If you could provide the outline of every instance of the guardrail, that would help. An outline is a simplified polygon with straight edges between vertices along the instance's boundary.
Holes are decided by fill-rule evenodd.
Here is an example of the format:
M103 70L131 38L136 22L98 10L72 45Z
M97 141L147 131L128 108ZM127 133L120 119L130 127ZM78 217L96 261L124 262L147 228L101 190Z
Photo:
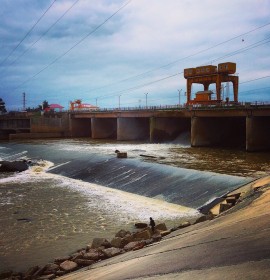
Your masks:
M53 111L49 112L45 112L44 115L51 115L55 114L56 115L66 113L76 114L85 113L91 113L95 112L97 113L108 112L139 111L155 111L178 110L215 110L228 109L232 110L236 109L255 108L270 108L270 102L262 102L257 101L253 102L240 102L236 104L230 103L224 103L213 105L204 105L200 104L186 105L187 104L181 105L169 105L149 106L145 106L112 108L87 109L73 110L63 110L60 112ZM12 111L7 113L0 115L1 118L8 118L12 117L25 118L30 118L35 116L40 115L41 112L28 112Z

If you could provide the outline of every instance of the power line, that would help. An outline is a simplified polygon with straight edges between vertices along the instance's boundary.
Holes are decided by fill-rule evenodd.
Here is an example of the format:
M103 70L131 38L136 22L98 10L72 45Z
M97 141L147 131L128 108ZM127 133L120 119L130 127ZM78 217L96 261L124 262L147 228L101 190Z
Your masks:
M163 68L165 68L183 60L185 60L197 55L205 52L215 48L221 45L229 42L242 37L253 32L254 32L267 26L270 25L270 22L265 24L246 32L224 41L219 43L215 45L199 51L195 53L179 59L173 61L166 64L139 74L123 79L117 82L112 83L105 86L100 87L95 89L93 89L90 91L88 91L88 93L93 91L102 89L110 86L115 85L119 83L126 82L126 81L138 78Z
M115 12L100 24L96 27L90 32L76 43L70 48L61 55L56 58L50 63L34 75L33 76L22 83L13 90L15 90L19 88L37 76L54 64L62 58L71 51L77 46L90 36L93 34L104 25L113 17L129 4L132 0L129 0L123 5Z
M13 53L22 43L26 38L32 31L41 20L46 14L54 4L57 1L55 0L52 3L41 16L36 22L30 29L26 34L16 46L9 54L1 63L0 66L5 63L5 62Z
M29 50L43 38L55 25L68 13L80 0L75 1L61 16L50 26L50 27L30 46L19 56L8 66L10 66L12 65L28 52Z
M270 78L270 75L262 77L261 77L254 79L246 81L239 83L240 84L248 83L251 82L266 78Z
M178 75L183 74L183 70L182 72L171 75L154 81L144 84L126 89L112 93L108 95L105 95L98 98L103 98L112 97L116 95L114 94L123 94L128 91L133 91L158 82L174 77ZM251 49L259 46L266 43L269 43L269 41L259 44L259 43L269 39L270 37L263 40L257 42L246 47L245 47L221 57L215 59L210 61L217 61L224 58L224 57L228 57ZM262 77L264 78L268 77L267 75L266 77Z

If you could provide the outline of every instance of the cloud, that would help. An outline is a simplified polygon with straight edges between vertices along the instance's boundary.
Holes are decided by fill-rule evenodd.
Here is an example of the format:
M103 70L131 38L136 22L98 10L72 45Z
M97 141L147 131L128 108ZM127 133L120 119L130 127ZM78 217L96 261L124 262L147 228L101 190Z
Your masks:
M149 100L154 105L175 103L173 96L177 99L177 89L184 88L186 82L182 74L156 83L151 82L182 72L184 68L198 66L204 64L232 61L236 62L240 80L246 80L263 75L270 75L269 62L269 43L246 51L240 51L236 55L225 57L227 55L251 45L270 36L270 24L253 32L246 33L268 23L270 16L270 1L241 0L237 1L229 0L185 0L181 1L141 0L132 1L90 36L86 36L119 9L126 2L111 0L92 1L80 0L71 8L76 0L59 0L54 3L47 13L17 49L0 67L0 97L4 99L8 108L14 109L22 106L21 92L27 93L27 105L31 107L39 104L44 100L58 100L58 103L67 104L68 100L80 98L87 103L95 103L97 97L104 107L115 107L118 103L118 94L128 104L137 103L145 98L144 93L149 91ZM12 50L32 27L53 1L9 1L1 1L2 15L0 19L0 42L1 48L0 63L4 61ZM250 83L249 88L264 87L269 83L269 79L263 79L256 83ZM38 42L13 64L11 64L54 24L55 24ZM254 94L245 93L245 100L255 100ZM266 91L263 96L270 99ZM159 98L150 98L155 95Z

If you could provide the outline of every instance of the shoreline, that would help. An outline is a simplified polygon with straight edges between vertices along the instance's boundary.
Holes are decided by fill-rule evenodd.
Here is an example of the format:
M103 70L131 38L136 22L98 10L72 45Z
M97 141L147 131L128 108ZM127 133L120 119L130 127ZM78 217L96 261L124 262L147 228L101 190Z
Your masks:
M258 195L261 190L260 186L270 184L270 176L266 176L255 180L238 188L226 195L232 195L241 192L241 195L238 203L234 206L227 209L223 212L216 215L212 213L222 202L221 202L210 209L208 214L201 217L194 222L187 221L176 228L169 230L164 226L160 232L160 235L156 236L154 240L148 241L151 236L147 235L143 238L149 242L142 243L142 241L136 244L131 250L138 251L136 250L143 249L139 251L156 246L160 243L160 244L171 238L177 237L177 234L182 235L181 232L187 228L192 232L192 228L204 223L203 222L214 220L218 220L220 217L229 215L230 213L234 213L248 206L246 202L251 203L256 200L254 194ZM130 249L126 250L124 255L123 248L116 250L114 246L114 252L112 248L110 255L104 256L99 259L93 260L89 259L79 262L81 265L74 268L67 267L57 274L49 273L50 271L43 268L34 267L30 268L26 273L29 277L32 272L33 276L39 269L47 272L43 276L44 278L37 274L35 277L28 279L54 279L56 276L60 276L66 274L63 279L78 279L76 278L68 278L73 276L73 273L67 275L75 269L81 268L75 274L82 272L89 269L95 268L95 266L99 266L103 267L102 263L112 260L118 258L113 256L119 255L123 256L129 253ZM72 254L74 260L78 259L78 256L88 252L93 248L84 249L78 250L76 254ZM67 257L54 262L58 265L66 261L70 261L72 257ZM51 272L55 272L52 264L47 264L47 268L50 267ZM104 253L107 248L99 248L100 252L105 249ZM16 274L20 277L23 274ZM14 278L18 280L23 278ZM83 265L87 268L82 268ZM111 259L106 258L115 257ZM56 266L53 266L55 270Z
M136 252L131 252L93 265L86 269L81 270L59 278L65 280L73 280L100 279L124 279L128 278L133 279L176 279L176 277L183 279L189 279L199 277L206 279L211 276L214 279L219 279L223 276L240 277L242 279L266 279L269 274L270 270L269 236L270 224L266 206L270 204L270 176L265 176L243 186L231 193L233 194L240 191L243 193L242 200L235 206L220 214L216 218L175 231L168 235L160 243L155 243ZM209 253L204 263L201 253L201 250L196 250L205 243L209 245L216 242L222 250L215 249L215 250L208 249ZM222 256L221 261L217 264L213 266L216 261L216 257L220 259L215 251ZM205 264L198 269L197 261ZM258 237L260 241L260 244L255 243ZM182 251L186 250L188 254L185 256ZM183 263L187 265L188 269L183 267ZM214 239L209 238L209 234ZM234 260L230 262L230 257ZM155 268L153 271L151 265ZM177 254L179 249L180 255ZM168 256L169 260L164 255Z

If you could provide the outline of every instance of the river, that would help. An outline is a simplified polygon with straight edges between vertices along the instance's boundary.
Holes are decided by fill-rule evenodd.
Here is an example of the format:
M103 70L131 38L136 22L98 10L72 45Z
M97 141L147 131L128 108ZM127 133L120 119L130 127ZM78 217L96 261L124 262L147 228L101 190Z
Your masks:
M0 142L0 158L10 160L26 157L36 160L43 160L42 167L34 167L22 173L0 174L0 271L11 269L17 271L22 271L33 265L42 265L54 259L68 254L91 243L93 237L105 237L109 239L121 228L132 230L135 221L148 222L150 215L158 222L164 222L170 227L177 225L183 221L196 218L199 214L197 209L211 200L232 190L257 177L269 175L270 167L270 153L248 153L244 151L225 149L191 148L183 138L180 143L153 144L136 142L98 141L84 138L84 139L35 140L4 142ZM116 159L115 150L128 152L128 159Z

